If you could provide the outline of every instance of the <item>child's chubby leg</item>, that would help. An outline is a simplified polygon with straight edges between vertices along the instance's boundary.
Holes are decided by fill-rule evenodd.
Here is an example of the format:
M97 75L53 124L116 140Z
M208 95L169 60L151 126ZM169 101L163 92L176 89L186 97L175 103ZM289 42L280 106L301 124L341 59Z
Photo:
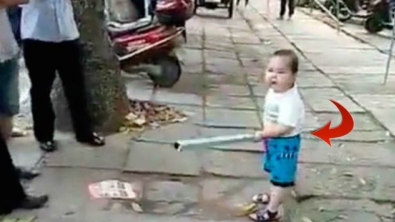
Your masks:
M264 153L263 156L262 160L263 164L263 170L270 175L272 168L272 153L269 149L269 141L268 139L264 139L262 143ZM253 202L259 204L259 203L263 204L267 204L269 202L270 198L270 193L269 193L266 191L263 192L258 194L257 194L252 197Z
M265 210L259 211L255 214L250 214L250 219L260 222L278 221L279 217L278 211L282 203L289 194L291 189L294 185L295 177L296 173L299 148L300 141L299 137L288 139L280 139L274 143L272 142L268 150L272 151L271 154L271 159L270 180L272 184L268 204Z

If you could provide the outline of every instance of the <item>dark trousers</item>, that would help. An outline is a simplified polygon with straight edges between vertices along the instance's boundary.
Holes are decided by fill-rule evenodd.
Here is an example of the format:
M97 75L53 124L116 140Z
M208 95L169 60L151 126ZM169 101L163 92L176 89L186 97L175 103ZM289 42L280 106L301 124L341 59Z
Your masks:
M291 16L294 14L295 2L294 0L279 0L281 1L280 6L280 15L281 17L285 15L286 8L287 2L288 4L288 15Z
M23 42L25 63L28 70L31 83L31 88L30 92L34 127L34 132L36 139L40 142L45 142L53 139L54 135L54 124L55 117L50 96L53 83L57 72L60 78L68 104L74 129L77 139L82 139L87 138L92 134L91 122L87 107L84 73L82 48L78 40L72 41L67 41L59 43L45 42L33 40L24 40Z
M0 189L2 193L0 197L0 215L9 213L21 203L26 197L26 195L17 175L15 167L13 164L9 151L4 139L0 134L0 176L1 180L0 185Z

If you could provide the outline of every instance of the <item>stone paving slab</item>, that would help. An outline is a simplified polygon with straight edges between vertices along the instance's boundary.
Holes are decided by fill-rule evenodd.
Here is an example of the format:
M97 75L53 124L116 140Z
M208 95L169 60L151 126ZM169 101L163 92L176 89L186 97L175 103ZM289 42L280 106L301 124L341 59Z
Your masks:
M142 143L136 143L131 144L131 148L128 155L128 159L124 168L125 172L147 173L176 175L193 176L199 176L201 168L201 164L199 159L195 152L191 151L185 152L178 152L174 149L172 145L168 144Z
M392 157L395 155L395 150L393 150L393 145L388 143L373 143L351 142L332 141L332 148L322 141L316 140L308 140L306 139L302 141L302 147L300 155L300 162L306 163L329 164L355 166L371 166L371 165L384 167L395 167L395 164Z
M253 178L263 178L264 174L262 169L261 156L262 155L249 153L232 152L210 151L208 150L203 153L203 167L205 172L211 174L218 176L236 177Z
M145 198L150 201L159 202L171 202L190 203L194 203L198 202L199 198L199 187L195 185L176 181L154 181L149 183L144 187L145 191Z
M214 95L208 97L218 101L218 100L223 99L227 97L236 96L243 96L247 97L251 94L250 93L249 89L246 83L245 83L241 85L227 84L223 84L213 85L211 88ZM232 98L227 98L230 99L234 99Z
M237 60L237 56L236 53L232 53L220 51L215 50L205 49L204 51L203 49L204 57L207 61L208 60L220 58L230 59Z
M391 222L393 216L391 215L392 207L390 204L379 204L369 200L342 200L316 199L312 198L314 199L306 200L299 204L298 216L293 218L291 221L294 222L304 222L303 218L308 218L312 221L334 221L338 222L342 221L353 222L363 221L376 222Z
M155 97L155 101L162 103L169 104L173 104L196 105L200 105L202 102L201 98L197 95L192 94L188 93L176 93L163 89L162 89L157 92ZM128 97L132 99L145 100L150 100L152 93L152 83L148 80L144 82L142 81L130 81L124 80L127 87L127 91Z
M340 87L349 94L369 94L373 91L375 95L393 95L395 92L395 88L391 87L395 82L395 81L393 81L389 80L386 85L372 83L359 83L345 82L347 83L341 82L337 82L337 85ZM382 83L384 78L380 78Z
M300 89L301 88L314 87L318 88L325 87L333 87L334 85L331 79L330 79L326 76L320 73L316 72L313 73L315 74L310 74L308 75L304 73L306 72L300 71L299 76L298 80L297 78L297 83Z
M339 103L343 106L350 112L363 112L364 110L350 99L343 94L339 89L335 88L307 89L299 89L305 101L311 106L314 111L321 112L338 112L337 107L332 103L328 100L333 100ZM318 97L315 95L321 95Z
M340 138L334 139L335 140L343 141L356 142L363 142L367 143L382 142L394 142L394 139L390 137L390 136L387 131L363 131L353 130L352 132Z
M157 129L153 129L145 132L140 136L136 139L140 140L144 140L160 142L164 142L173 143L178 140L183 139L190 139L194 138L199 137L200 133L199 130L200 128L189 121L186 123L178 123L165 126L161 127Z
M391 95L370 95L367 94L363 95L353 95L353 97L357 102L363 106L373 114L376 119L390 131L392 135L395 135L395 118L394 120L393 115L395 112L395 107L394 103L395 99L395 96Z
M331 65L348 66L351 64L344 63L345 61L356 62L364 62L358 65L366 66L365 65L369 66L373 64L385 64L387 57L386 55L377 53L377 50L354 49L334 48L328 48L329 52L319 49L321 50L315 49L315 51L311 50L306 51L305 54L308 58L315 57L313 63L318 66L325 65ZM320 60L318 59L329 58L331 56L338 59L327 60ZM354 56L357 54L364 55L362 56ZM365 58L369 58L368 60ZM343 44L345 43L340 43Z
M232 74L222 74L210 73L208 72L198 77L202 79L201 81L204 81L203 85L206 85L206 89L209 88L209 89L214 91L223 84L223 85L242 86L246 85L247 81L245 77L242 73Z
M298 188L298 193L303 196L310 196L310 195L331 197L351 199L357 198L358 199L373 199L383 201L393 201L395 198L394 193L395 181L392 179L395 175L395 169L378 168L370 167L359 167L353 166L347 167L306 164L299 164L298 184L302 184Z
M217 95L211 95L207 96L207 104L211 107L217 107L235 109L235 108L242 109L256 109L256 106L254 102L251 98L245 97L230 97L225 95L221 95L215 94Z
M46 166L51 167L73 167L104 169L113 170L122 169L125 163L129 148L130 136L125 134L115 134L117 135L110 136L106 138L106 143L105 147L95 148L83 145L71 139L59 141L59 151L50 154L45 161Z
M377 121L365 113L353 113L350 115L352 115L354 122L354 129L352 130L364 130L368 131L381 130L385 130L382 126L377 123ZM324 125L330 121L331 121L331 126L336 127L334 126L338 126L341 122L342 118L341 114L338 112L336 113L319 113L315 114L318 118L318 120L319 124L323 126Z
M35 168L38 163L43 156L43 154L36 143L36 142L33 136L27 136L29 137L24 137L10 140L9 146L9 150L15 165L24 167L29 168Z
M243 72L243 70L241 66L238 61L236 61L230 60L233 62L228 62L225 64L220 66L217 64L209 63L205 65L205 71L210 73L214 73L232 75L237 75Z
M162 221L165 222L216 222L219 220L211 219L203 219L184 216L170 215L167 216L151 214L140 214L127 212L127 213L123 212L119 213L120 212L103 211L93 215L89 214L81 215L75 218L66 217L57 219L57 221L62 222L70 222L93 221L98 222L121 221L127 221L152 222ZM241 218L234 219L222 220L220 221L227 222L247 222L249 219ZM45 218L39 222L53 222L52 220Z
M324 66L320 66L320 69L324 71L325 73L330 74L338 74L340 73L344 75L351 74L377 74L384 73L385 69L385 67L383 63L382 65L378 66L359 66L357 70L355 67L344 67ZM395 68L391 68L390 71L391 73L395 72Z
M84 219L88 211L90 215L100 214L105 207L108 201L92 200L89 195L87 187L90 183L111 179L116 179L118 175L118 172L112 171L105 171L81 169L52 169L46 168L42 170L42 175L33 181L31 188L37 193L45 192L50 195L50 200L47 208L35 211L35 215L40 219L37 221L92 221Z
M241 127L246 128L260 128L260 120L256 115L256 111L242 110L233 110L218 108L206 108L206 119L205 123L211 125L220 127L239 128ZM198 118L192 118L193 121L197 123L204 124L201 118L200 114Z
M218 39L216 40L210 39L212 40L208 39L204 41L204 48L207 49L211 50L228 52L233 53L235 48L231 41L223 41Z
M370 94L374 91L374 94L395 94L395 88L391 86L395 83L395 76L389 76L387 84L383 86L384 78L384 74L382 73L380 74L365 74L335 75L331 75L331 77L336 84L344 90L350 94Z
M192 49L201 49L203 48L203 44L202 35L198 34L190 34L189 32L188 36L188 40L185 48ZM190 32L190 29L187 31ZM188 28L188 25L187 26Z

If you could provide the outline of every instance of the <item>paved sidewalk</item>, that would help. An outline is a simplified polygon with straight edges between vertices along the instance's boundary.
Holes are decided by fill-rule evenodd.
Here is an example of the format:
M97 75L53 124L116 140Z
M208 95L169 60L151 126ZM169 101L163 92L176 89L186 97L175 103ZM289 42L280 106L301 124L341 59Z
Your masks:
M388 54L392 35L392 30L386 29L380 32L373 34L368 33L364 27L364 20L362 19L354 18L344 23L340 28L340 31L364 43L368 46L370 46L377 49L384 54ZM332 27L337 29L337 23L330 18L324 13L318 10L311 11L310 8L306 8L300 7L299 11L304 13L315 18L316 19L325 23Z
M59 134L61 149L57 152L44 157L43 175L35 180L30 187L37 192L47 192L52 196L48 208L33 212L15 212L14 217L35 214L40 222L151 221L248 221L234 216L238 204L251 200L251 195L269 188L267 177L261 171L261 144L244 143L176 152L170 145L177 139L250 132L260 127L260 108L266 88L259 83L266 63L271 53L278 48L295 48L300 55L301 63L299 85L308 109L306 129L300 161L299 179L297 189L299 203L287 207L286 222L322 222L326 221L369 222L391 222L393 206L395 199L395 161L394 141L389 132L395 133L395 119L389 117L395 113L393 84L395 80L393 74L387 86L380 85L385 56L376 50L332 29L318 21L298 12L293 21L265 20L265 4L257 0L252 0L250 6L235 13L235 18L227 20L225 10L207 11L199 9L198 15L188 22L189 41L185 51L183 77L172 90L161 90L156 97L157 101L168 104L189 114L189 121L145 132L138 140L131 141L128 135L116 135L108 138L108 144L105 148L93 149L84 147L72 141L70 136ZM142 188L142 199L140 203L144 211L142 215L133 212L128 202L91 200L87 191L87 185L92 182L115 178L136 183ZM330 120L335 123L340 121L338 112L329 99L335 99L353 113L356 129L350 134L333 142L333 147L329 148L325 143L309 136L309 131L319 128ZM29 166L39 164L42 157L31 137L13 141L11 149L17 163ZM151 93L151 81L140 77L127 78L128 93L131 98L148 99ZM208 102L205 122L202 107L205 94ZM273 18L276 6L272 0Z

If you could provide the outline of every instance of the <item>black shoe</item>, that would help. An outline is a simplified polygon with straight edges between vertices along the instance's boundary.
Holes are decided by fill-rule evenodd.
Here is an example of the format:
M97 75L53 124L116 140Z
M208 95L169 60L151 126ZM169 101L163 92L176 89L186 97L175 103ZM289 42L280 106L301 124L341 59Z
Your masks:
M96 147L100 146L104 146L105 145L105 141L103 137L98 135L98 134L94 132L88 136L84 137L77 137L76 140L81 143L87 144L91 146L96 146Z
M16 169L17 174L20 179L31 180L40 175L40 173L36 171L30 171L26 169L18 167Z
M49 199L47 195L35 196L29 196L29 195L25 198L26 199L22 201L18 207L20 209L36 209L41 208L48 202L48 198Z
M54 141L50 140L51 141L41 142L40 142L39 146L41 150L45 151L46 152L52 152L56 150L57 148L57 147Z

